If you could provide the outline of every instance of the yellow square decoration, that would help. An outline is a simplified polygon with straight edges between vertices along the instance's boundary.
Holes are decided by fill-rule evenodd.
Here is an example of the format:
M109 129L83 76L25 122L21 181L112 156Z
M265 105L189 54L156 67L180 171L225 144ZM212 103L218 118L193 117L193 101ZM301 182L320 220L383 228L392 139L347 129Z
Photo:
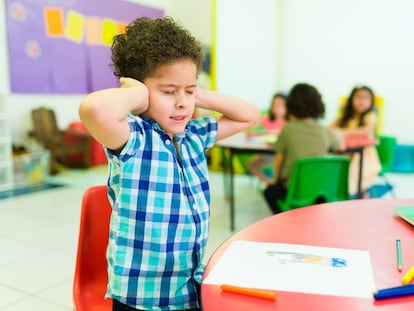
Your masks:
M103 19L103 24L102 22L103 30L102 36L103 44L109 46L111 46L112 45L114 36L117 35L118 31L118 24L116 21L109 19L105 18L107 19Z
M66 30L66 37L69 39L78 43L81 43L83 39L84 34L85 22L85 17L77 12L72 10L68 11L67 15Z

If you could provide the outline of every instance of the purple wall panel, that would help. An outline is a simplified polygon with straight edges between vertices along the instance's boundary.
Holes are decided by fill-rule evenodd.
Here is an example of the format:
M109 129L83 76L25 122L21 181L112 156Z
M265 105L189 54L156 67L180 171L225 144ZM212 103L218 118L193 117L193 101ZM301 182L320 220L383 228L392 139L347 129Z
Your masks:
M129 22L140 16L147 16L153 18L165 16L162 10L125 2L121 0L31 0L6 0L6 9L9 52L10 82L12 93L59 94L81 94L103 88L116 86L117 82L110 67L110 46L102 44L91 44L86 41L87 19L91 16L100 20L109 19L116 23ZM53 10L60 10L62 18L63 32L59 35L48 35L44 12L46 8Z

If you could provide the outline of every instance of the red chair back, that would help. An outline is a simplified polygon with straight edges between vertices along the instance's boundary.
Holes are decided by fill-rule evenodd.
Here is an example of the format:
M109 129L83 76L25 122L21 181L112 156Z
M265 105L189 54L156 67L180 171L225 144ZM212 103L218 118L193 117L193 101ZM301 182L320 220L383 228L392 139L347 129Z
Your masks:
M109 223L111 211L111 207L107 195L107 186L102 185L98 186L93 186L87 189L84 194L82 204L75 271L73 289L73 293L74 307L75 311L108 311L112 310L112 299L104 299L107 286L107 271L106 250L108 242L109 232Z

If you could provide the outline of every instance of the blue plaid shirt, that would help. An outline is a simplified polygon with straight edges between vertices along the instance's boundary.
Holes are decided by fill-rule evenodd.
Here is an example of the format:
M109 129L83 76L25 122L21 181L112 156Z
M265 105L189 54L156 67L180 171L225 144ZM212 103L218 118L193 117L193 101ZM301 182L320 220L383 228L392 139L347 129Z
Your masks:
M208 169L205 153L206 149L214 145L217 135L217 121L213 117L191 120L186 127L184 133L175 135L173 142L154 120L130 115L128 119L131 131L129 140L119 155L115 155L107 150L109 162L109 197L112 207L109 242L107 251L108 269L108 284L107 297L112 297L125 304L138 309L151 310L181 310L199 307L195 282L200 283L204 267L202 263L208 236L210 195L208 179Z

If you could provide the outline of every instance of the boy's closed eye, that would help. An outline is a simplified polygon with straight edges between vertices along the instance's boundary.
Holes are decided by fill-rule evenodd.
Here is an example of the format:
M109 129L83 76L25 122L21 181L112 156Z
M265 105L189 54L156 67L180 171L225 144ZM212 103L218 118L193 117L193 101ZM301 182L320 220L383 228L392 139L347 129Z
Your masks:
M168 95L173 95L178 91L176 90L162 90L161 92ZM185 90L185 93L189 95L193 95L195 92L195 90L193 89L189 89Z

